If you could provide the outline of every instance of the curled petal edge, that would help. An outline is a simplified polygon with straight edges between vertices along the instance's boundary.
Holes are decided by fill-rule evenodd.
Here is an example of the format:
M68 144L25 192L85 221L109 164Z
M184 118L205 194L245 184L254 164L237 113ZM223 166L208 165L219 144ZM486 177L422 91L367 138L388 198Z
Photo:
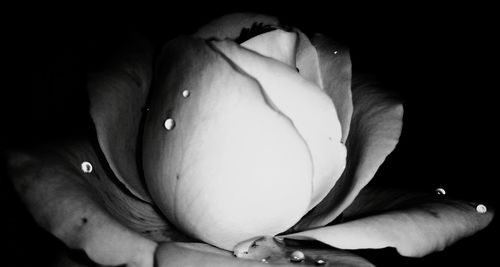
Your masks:
M486 227L493 220L494 210L490 208L484 213L477 212L475 203L450 199L438 198L424 194L412 194L398 190L391 191L385 190L374 190L369 188L364 190L350 208L346 210L346 222L334 225L314 229L283 236L292 239L313 239L337 248L346 249L358 249L394 247L401 255L411 257L421 257L433 252L442 250L460 239L471 235Z

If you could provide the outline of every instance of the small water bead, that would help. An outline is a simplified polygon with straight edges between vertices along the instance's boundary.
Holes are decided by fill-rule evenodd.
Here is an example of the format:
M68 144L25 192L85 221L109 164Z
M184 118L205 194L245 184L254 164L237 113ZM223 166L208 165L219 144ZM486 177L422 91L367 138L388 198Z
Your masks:
M305 256L303 252L298 250L293 252L292 253L290 257L290 261L296 263L302 262L305 258Z
M476 206L476 211L479 213L483 214L487 212L487 207L485 205L481 204L480 204Z
M183 90L182 95L185 99L186 98L189 97L191 93L190 92L189 90Z
M86 161L85 161L81 163L81 170L85 173L91 173L93 170L92 164Z
M319 259L315 261L315 264L318 265L325 265L326 263L326 261L322 259Z
M164 125L165 129L169 131L173 129L175 127L175 123L174 119L170 118L167 118L164 123Z
M435 191L437 195L446 195L446 191L442 188L437 188Z

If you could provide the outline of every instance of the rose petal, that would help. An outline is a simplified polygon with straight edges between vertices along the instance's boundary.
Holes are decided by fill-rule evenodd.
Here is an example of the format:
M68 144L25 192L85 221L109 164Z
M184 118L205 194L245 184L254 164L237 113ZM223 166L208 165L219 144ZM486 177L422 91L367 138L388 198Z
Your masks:
M246 260L233 257L230 252L216 249L206 244L196 243L182 243L168 242L160 245L157 250L155 256L156 262L158 267L170 267L184 266L188 267L193 266L199 267L208 266L260 266L264 267L268 265L259 261Z
M274 108L258 83L201 38L191 37L180 37L168 43L160 56L157 70L159 74L151 93L151 110L145 122L144 139L144 167L148 187L155 202L166 216L180 228L196 238L230 251L239 242L258 235L275 235L291 227L306 211L310 201L312 168L307 146L290 120ZM166 122L175 121L175 127L164 127ZM189 97L184 97L183 90L189 90ZM285 204L275 199L290 199ZM275 190L286 186L287 190Z
M296 58L296 66L299 70L299 73L307 80L314 83L320 87L320 88L324 88L320 68L319 57L317 49L313 46L310 40L301 30L294 29L298 36L298 40Z
M344 169L345 163L345 147L340 143L341 133L340 125L336 117L335 109L331 100L321 89L305 79L287 65L244 48L230 41L211 42L225 55L246 72L257 79L274 105L293 122L298 131L307 143L313 162L314 173L313 180L313 196L311 200L310 208L314 207L331 189Z
M156 260L159 267L178 266L278 266L295 266L299 265L304 266L350 266L354 267L369 266L374 266L362 258L349 252L339 250L290 247L280 243L277 243L272 239L259 240L245 258L236 258L229 252L216 249L206 244L194 243L165 243L160 245L156 253ZM299 264L290 262L291 253L296 250L301 250L306 256L304 261ZM326 264L322 265L315 262L320 259L324 260ZM265 258L265 262L261 261Z
M476 211L476 203L455 200L435 195L431 196L424 194L416 194L395 190L379 190L365 189L356 200L346 211L346 219L351 221L335 225L302 232L290 235L285 237L296 239L314 239L335 247L345 249L356 249L394 247L402 256L419 257L443 249L461 238L471 235L487 226L493 218L493 212L490 207L486 213ZM369 215L362 218L349 220L364 215ZM381 211L386 211L377 215L371 215Z
M354 110L350 128L350 134L347 140L348 157L346 169L335 186L321 202L294 227L297 230L326 225L337 217L346 207L350 205L358 193L373 177L379 167L396 146L401 132L403 111L402 105L390 99L375 88L368 85L359 85L353 91Z
M103 209L92 187L85 179L103 179L105 175L94 152L86 144L75 149L67 147L56 151L45 148L39 152L15 152L10 154L9 159L10 176L19 194L38 224L64 242L68 247L85 251L89 258L99 264L110 265L130 264L136 266L153 266L153 254L157 244L126 227L113 218ZM92 163L92 173L82 173L81 164L85 159Z
M125 42L125 46L116 50L116 57L111 65L99 70L95 73L90 74L88 82L88 89L90 100L90 113L95 125L99 144L112 170L125 187L136 196L145 201L151 201L149 195L141 178L142 174L138 170L136 157L138 137L140 133L140 124L142 116L142 111L146 102L152 75L152 46L139 36L132 36Z
M293 32L288 32L278 29L273 31L261 34L250 39L242 43L241 42L241 46L256 52L260 54L274 59L284 63L294 68L295 68L296 64L295 62L297 34Z
M329 38L319 34L316 34L312 39L312 43L317 50L321 77L323 88L333 100L342 129L342 142L345 142L348 136L353 110L353 107L351 91L351 63L349 51L346 47L340 45L334 42Z
M243 29L247 28L248 30L252 25L261 23L267 25L278 25L279 23L278 19L274 17L266 15L261 14L247 13L232 13L234 14L229 14L216 19L208 23L199 29L194 35L200 37L204 39L211 39L213 38L222 40L227 38L233 40L237 38L241 34Z
M303 33L299 30L295 29L299 37L297 52L297 67L303 77L324 89L334 102L338 117L342 127L342 142L345 143L348 135L353 109L351 91L351 64L349 50L345 47L334 42L329 38L320 34L315 34L311 40Z

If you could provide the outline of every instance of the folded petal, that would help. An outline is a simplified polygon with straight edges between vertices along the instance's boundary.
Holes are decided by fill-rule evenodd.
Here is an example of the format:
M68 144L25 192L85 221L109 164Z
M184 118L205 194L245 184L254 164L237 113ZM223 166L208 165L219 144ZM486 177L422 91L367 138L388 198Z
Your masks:
M250 29L254 25L260 24L267 25L278 25L280 21L276 18L271 16L261 14L247 13L232 13L234 14L229 14L216 19L208 23L199 29L194 35L200 37L204 39L231 39L233 40L239 37L246 30Z
M155 202L166 216L180 228L195 238L230 251L238 242L260 235L275 235L294 225L306 211L310 201L312 168L307 146L290 120L274 107L258 82L199 37L180 37L168 43L160 56L157 70L159 74L151 93L151 109L145 122L143 163L148 187ZM286 204L280 201L287 198Z
M274 59L284 63L295 69L296 63L296 52L297 34L293 32L289 32L279 29L265 33L261 34L250 39L240 44L244 47L260 54Z
M353 109L351 90L351 64L349 50L325 36L320 34L315 34L311 40L300 30L295 29L299 37L297 47L297 67L301 75L308 80L315 83L327 92L334 102L337 113L342 129L342 142L345 143L348 135Z
M139 36L132 35L124 43L124 47L118 47L109 64L90 74L87 85L90 99L90 113L95 125L99 144L112 170L125 187L136 196L145 201L151 201L137 164L137 146L140 133L140 126L142 115L142 111L145 105L151 82L152 72L152 46Z
M294 29L298 36L297 48L296 55L296 66L298 69L300 74L307 80L315 84L321 88L324 88L323 83L320 67L319 57L317 49L313 45L308 37L301 31L297 29Z
M71 248L83 250L89 258L99 264L108 265L130 264L136 266L153 266L153 254L156 247L156 243L125 226L107 212L104 207L109 207L111 202L122 200L113 198L118 195L111 189L99 188L100 192L93 185L99 185L100 181L108 178L100 164L97 156L87 143L75 146L61 147L57 149L46 149L28 152L12 152L9 157L9 164L10 176L19 194L36 221L41 227L50 232ZM144 217L140 214L148 213L147 208L137 213L130 209L129 215L139 221L145 221L155 215ZM108 195L110 198L107 203L101 200L100 195ZM135 200L139 205L147 204L129 196L129 198ZM137 206L131 203L136 208L145 206Z
M231 253L217 249L206 244L194 243L176 243L172 242L161 244L156 253L156 260L159 267L180 266L263 266L295 266L299 265L304 266L351 266L353 267L374 266L366 260L354 254L345 251L321 248L317 249L288 246L282 243L275 242L272 238L266 238L264 239L259 239L244 258L236 258ZM291 255L295 250L299 250L304 253L305 259L299 264L290 261Z
M432 252L441 250L463 237L469 236L482 229L490 223L494 213L490 207L486 212L476 210L478 203L454 200L437 195L421 194L413 194L398 190L382 190L364 189L352 206L347 209L345 218L347 222L293 234L285 237L295 239L314 239L335 247L345 249L357 249L395 247L402 256L419 257L424 256ZM368 217L360 217L364 215Z
M353 107L351 91L351 63L349 51L345 46L342 46L324 35L316 34L311 41L313 45L317 50L322 84L323 88L332 99L335 105L338 117L342 127L342 142L345 142L348 136L353 111Z
M353 100L354 108L349 135L346 145L348 150L346 169L335 186L322 201L295 226L296 230L326 225L337 217L346 207L350 205L362 188L372 179L380 165L393 150L398 142L402 127L403 108L401 104L393 100L373 86L362 84L353 89Z
M331 189L344 169L345 163L345 146L340 142L341 136L341 131L339 122L336 117L335 108L330 98L318 87L305 79L293 69L283 63L248 50L230 41L211 42L233 62L258 81L262 86L266 94L276 108L290 119L307 144L313 160L314 175L313 180L313 196L311 200L310 208L314 207Z

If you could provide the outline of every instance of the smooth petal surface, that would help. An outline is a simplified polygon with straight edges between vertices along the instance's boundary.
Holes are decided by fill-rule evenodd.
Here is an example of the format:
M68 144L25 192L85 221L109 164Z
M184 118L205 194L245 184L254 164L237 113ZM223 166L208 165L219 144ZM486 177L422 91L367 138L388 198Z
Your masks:
M473 234L487 226L493 218L493 212L490 207L486 213L481 213L476 210L477 203L453 200L439 195L418 194L395 190L374 190L367 187L360 195L353 204L346 211L346 218L347 222L293 234L287 237L295 239L314 239L335 247L345 249L356 249L394 247L402 256L419 257L424 256L432 252L442 250L459 239ZM368 217L360 217L364 215Z
M350 204L365 185L372 179L380 165L393 150L398 142L402 127L403 108L401 104L391 99L370 85L360 85L353 89L353 96L354 110L350 128L350 134L346 144L348 152L346 169L335 186L321 202L294 227L296 231L325 225L333 220Z
M151 201L137 166L137 144L140 131L140 124L142 116L142 110L145 105L152 77L152 46L140 37L135 35L130 37L123 47L117 48L115 57L111 64L90 74L87 85L90 99L90 113L94 122L100 146L111 168L120 181L136 196L145 201Z
M169 42L160 57L157 80L152 90L150 111L145 124L144 139L144 168L149 189L157 205L169 219L192 236L219 247L230 250L239 242L259 235L275 235L293 226L307 210L311 196L312 165L307 146L290 120L274 108L258 83L201 38L182 37ZM184 90L190 91L188 97L183 94Z
M283 63L248 50L230 41L211 42L232 61L250 75L256 78L275 107L290 119L307 144L313 161L314 174L312 182L313 190L310 208L314 207L331 189L344 169L346 153L344 145L340 143L341 135L340 125L336 117L335 108L330 98L318 87L305 79L293 69Z
M204 26L199 29L194 35L200 37L204 39L213 39L213 38L222 40L225 39L231 39L233 40L240 36L240 35L244 29L249 29L255 24L274 25L278 25L280 21L276 18L271 16L261 14L247 13L234 13L232 14L226 15L216 19L208 23Z
M160 245L156 253L156 259L159 267L178 266L262 266L320 266L341 266L345 267L349 266L353 267L374 266L366 260L354 254L345 251L330 249L303 248L290 246L276 242L271 238L262 238L253 244L252 249L242 258L236 258L229 252L219 250L206 244L194 243L165 243ZM306 255L305 259L300 263L294 263L290 261L291 255L294 251L299 249ZM325 264L318 264L317 260L323 260Z
M99 197L100 194L108 194L111 202L120 200L113 191L99 188L102 192L97 192L91 183L99 184L101 180L108 179L100 164L97 156L87 143L81 143L77 145L65 146L60 145L58 149L45 148L39 152L19 152L11 153L9 159L10 176L19 194L36 221L40 226L50 232L71 248L83 250L91 260L104 265L114 265L129 264L133 266L152 267L154 251L157 243L124 226L104 209L106 205ZM133 209L128 213L131 221L154 217L154 212L147 217L139 215L147 213L148 209L141 205L144 210L136 214ZM92 164L92 172L83 173L81 163L86 161ZM135 200L137 204L146 205L143 201Z
M347 48L336 43L329 38L320 34L315 34L311 41L317 52L318 56L322 87L332 99L335 105L340 123L342 127L342 141L344 144L348 136L353 110L351 87L351 80L352 76L351 63L349 51Z

